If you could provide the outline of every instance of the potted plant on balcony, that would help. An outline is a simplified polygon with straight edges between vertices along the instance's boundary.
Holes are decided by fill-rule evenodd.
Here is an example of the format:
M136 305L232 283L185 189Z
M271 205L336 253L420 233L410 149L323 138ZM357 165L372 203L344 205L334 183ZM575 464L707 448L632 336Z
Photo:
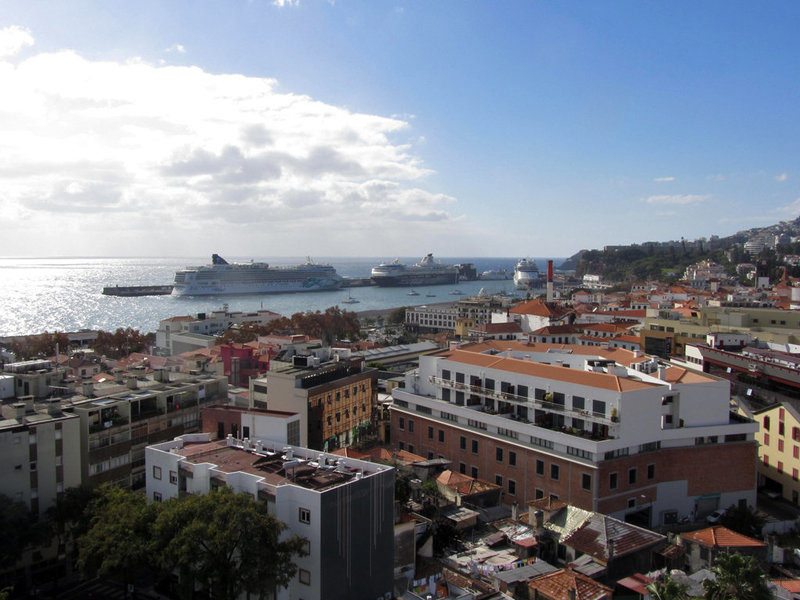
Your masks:
M618 411L616 407L611 408L611 421L613 422L617 422L618 420Z

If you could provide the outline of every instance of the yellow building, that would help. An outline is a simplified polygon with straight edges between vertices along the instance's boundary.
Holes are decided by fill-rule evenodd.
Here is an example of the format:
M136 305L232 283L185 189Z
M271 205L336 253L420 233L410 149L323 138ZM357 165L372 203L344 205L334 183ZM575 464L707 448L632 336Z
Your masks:
M755 412L752 417L761 425L756 437L759 443L758 484L769 492L780 493L782 497L796 505L800 505L800 412L788 403L773 405Z

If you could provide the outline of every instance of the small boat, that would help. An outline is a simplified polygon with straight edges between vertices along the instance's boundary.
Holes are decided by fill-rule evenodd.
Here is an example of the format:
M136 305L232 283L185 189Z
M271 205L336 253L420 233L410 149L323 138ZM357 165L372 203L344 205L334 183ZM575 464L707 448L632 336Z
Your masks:
M352 297L349 291L348 290L348 295L347 299L343 300L342 303L347 304L351 304L360 303L360 300L357 299Z
M408 292L407 295L412 296L417 296L421 295L417 292L413 290L412 290Z
M436 294L426 294L426 297L436 297Z
M454 290L449 293L452 295L463 295L464 293L462 291L458 290Z

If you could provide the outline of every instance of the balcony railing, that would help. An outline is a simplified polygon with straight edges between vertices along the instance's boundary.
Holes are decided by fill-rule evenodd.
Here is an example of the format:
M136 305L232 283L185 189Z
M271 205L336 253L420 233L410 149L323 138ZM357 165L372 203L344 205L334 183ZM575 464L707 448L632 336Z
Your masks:
M604 425L613 425L619 420L615 417L609 418L605 414L582 409L567 408L563 405L545 400L541 400L518 395L513 393L493 390L477 385L468 384L434 376L430 376L429 381L439 386L458 391L474 394L504 402L510 402L541 410L587 420Z

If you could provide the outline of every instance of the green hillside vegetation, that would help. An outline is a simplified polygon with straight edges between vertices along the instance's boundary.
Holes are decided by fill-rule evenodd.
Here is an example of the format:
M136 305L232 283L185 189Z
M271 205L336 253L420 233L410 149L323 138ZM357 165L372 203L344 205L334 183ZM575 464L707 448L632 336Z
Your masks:
M576 275L581 276L588 274L600 274L607 282L620 282L656 279L667 282L671 282L681 279L687 266L705 259L709 259L725 267L729 274L734 275L736 261L732 263L726 256L723 250L706 251L678 246L661 247L647 246L631 246L604 250L591 250L584 252L576 267ZM743 257L743 263L748 257Z

